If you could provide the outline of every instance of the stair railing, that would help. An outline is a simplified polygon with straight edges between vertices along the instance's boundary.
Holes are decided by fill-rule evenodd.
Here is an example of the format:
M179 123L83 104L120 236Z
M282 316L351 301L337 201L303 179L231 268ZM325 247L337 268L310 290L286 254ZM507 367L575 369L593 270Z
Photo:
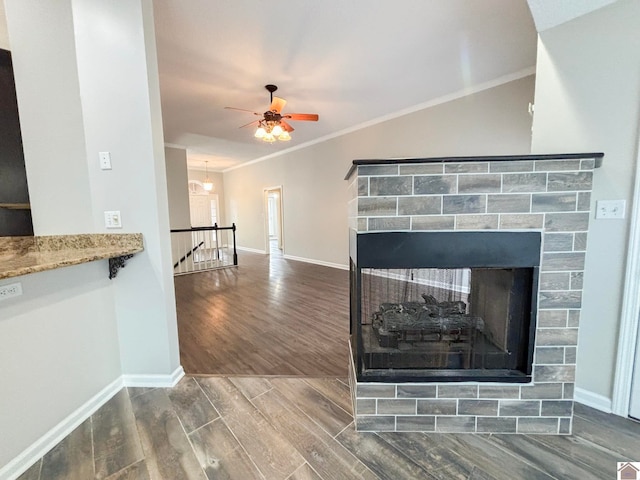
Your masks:
M236 223L229 227L220 227L216 224L209 227L195 227L188 229L175 229L171 230L172 253L174 270L174 275L180 275L239 265L236 247Z

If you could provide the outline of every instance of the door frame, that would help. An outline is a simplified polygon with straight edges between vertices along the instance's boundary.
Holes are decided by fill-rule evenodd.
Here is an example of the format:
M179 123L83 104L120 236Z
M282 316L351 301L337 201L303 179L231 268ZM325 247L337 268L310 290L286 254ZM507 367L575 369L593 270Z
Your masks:
M277 201L278 209L278 235L279 247L284 255L284 250L285 246L284 241L284 221L283 188L282 184L277 186L269 187L263 189L264 226L265 236L265 251L268 255L270 251L269 224L268 198L269 193L278 192L278 203Z
M631 404L631 396L635 365L640 362L636 357L640 352L636 352L639 340L640 308L640 124L639 127L636 154L636 168L632 204L630 211L631 218L627 259L618 342L616 368L612 396L612 413L628 418Z

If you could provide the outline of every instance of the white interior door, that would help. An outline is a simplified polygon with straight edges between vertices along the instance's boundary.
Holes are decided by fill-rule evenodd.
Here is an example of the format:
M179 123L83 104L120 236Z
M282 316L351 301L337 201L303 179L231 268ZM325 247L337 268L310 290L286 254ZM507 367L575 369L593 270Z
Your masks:
M630 403L629 415L634 418L640 419L640 354L637 352L640 352L640 331L637 339L636 350L636 354L634 370Z
M265 214L266 241L267 251L270 249L270 240L275 237L277 240L277 245L278 249L283 250L283 235L284 231L283 226L283 210L282 187L273 187L264 190Z
M198 227L211 226L210 206L208 196L200 195L190 195L190 219L192 227Z
M277 200L271 192L268 197L268 212L269 234L270 237L276 237L278 233L277 208Z

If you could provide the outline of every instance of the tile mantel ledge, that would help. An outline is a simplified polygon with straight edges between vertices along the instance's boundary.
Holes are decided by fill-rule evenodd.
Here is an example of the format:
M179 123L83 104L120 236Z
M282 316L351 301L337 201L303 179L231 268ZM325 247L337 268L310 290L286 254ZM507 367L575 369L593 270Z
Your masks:
M496 162L519 161L569 160L574 159L595 159L595 168L601 167L604 154L603 152L590 152L588 153L574 153L540 154L507 155L489 156L469 156L447 157L408 158L368 159L358 159L354 160L344 179L348 180L359 165L382 165L405 164L428 163L480 162Z
M43 236L0 237L0 279L4 279L105 259L124 259L144 250L142 233L132 233L130 234L87 234ZM110 261L110 277L115 276ZM124 266L124 261L120 260L119 268Z

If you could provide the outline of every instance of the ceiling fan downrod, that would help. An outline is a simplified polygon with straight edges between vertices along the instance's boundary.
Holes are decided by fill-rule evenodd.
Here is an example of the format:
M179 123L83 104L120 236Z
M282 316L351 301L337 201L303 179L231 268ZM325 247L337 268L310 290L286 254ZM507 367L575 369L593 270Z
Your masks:
M271 84L267 84L266 86L265 84L265 89L269 91L270 93L270 101L273 102L273 93L279 88L275 85Z

